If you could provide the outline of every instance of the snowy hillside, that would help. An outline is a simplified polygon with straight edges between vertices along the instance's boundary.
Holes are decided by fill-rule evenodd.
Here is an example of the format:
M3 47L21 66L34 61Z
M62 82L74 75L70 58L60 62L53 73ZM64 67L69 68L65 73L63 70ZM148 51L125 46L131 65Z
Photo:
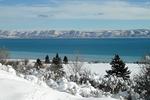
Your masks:
M145 38L150 37L150 30L148 29L136 29L132 30L109 30L93 31L79 31L75 30L65 31L47 30L41 30L25 31L14 31L0 30L0 38L104 38L121 37L147 37Z
M69 95L70 94L58 92L47 87L48 88L41 86L37 85L23 79L19 78L18 77L14 75L12 77L12 74L2 71L0 71L0 91L1 97L0 95L0 100L50 100L48 99L57 100L64 100L64 99L68 100L73 99L77 99L77 97Z
M109 97L95 98L92 97L88 98L84 98L80 96L74 96L70 94L63 92L59 92L53 89L48 87L47 85L43 84L39 84L35 83L29 79L27 80L24 79L23 76L19 75L20 77L17 76L15 71L11 66L7 66L3 65L0 64L0 100L118 100Z

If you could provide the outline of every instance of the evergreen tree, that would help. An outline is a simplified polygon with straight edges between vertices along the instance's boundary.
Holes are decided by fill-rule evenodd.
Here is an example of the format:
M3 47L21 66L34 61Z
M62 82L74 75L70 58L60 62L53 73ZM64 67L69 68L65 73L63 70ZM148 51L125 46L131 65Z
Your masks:
M129 72L128 67L126 67L124 62L120 59L119 55L115 55L115 56L112 60L110 64L111 66L111 70L107 70L106 73L107 73L106 77L106 81L105 85L110 87L110 89L111 93L115 94L119 92L120 91L124 91L128 89L128 85L132 84L131 83L129 77L130 79L130 70Z
M61 59L58 54L58 52L54 58L53 57L52 63L56 65L58 65L62 63Z
M64 64L68 64L68 59L65 55L63 61Z
M57 58L59 58L59 54L57 52L56 57Z
M48 54L45 58L45 63L50 63L50 60Z
M53 57L52 63L50 69L54 74L52 78L56 80L64 76L65 74L65 72L63 70L61 59L58 54L58 52L54 58Z
M36 61L35 66L38 70L42 67L42 63L40 59L38 58Z
M111 70L107 70L106 73L107 73L106 77L109 77L111 75L115 75L117 77L121 77L125 80L127 80L131 77L129 76L131 72L128 70L128 67L125 67L125 63L120 59L119 55L115 55L115 56L110 64L112 69Z

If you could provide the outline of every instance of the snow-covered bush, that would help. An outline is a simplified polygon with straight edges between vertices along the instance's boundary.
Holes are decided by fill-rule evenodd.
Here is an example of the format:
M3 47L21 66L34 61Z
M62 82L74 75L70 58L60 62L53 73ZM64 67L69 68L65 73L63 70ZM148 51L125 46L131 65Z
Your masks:
M70 81L76 82L78 84L86 84L87 82L88 80L89 82L89 77L84 74L78 74L74 75L70 75L69 79L70 77Z
M25 75L24 78L25 79L31 82L39 85L44 87L48 87L46 83L42 80L39 78L33 75Z
M3 70L13 74L14 75L16 75L16 71L14 70L12 66L8 65L2 65L0 62L0 70Z
M7 70L7 68L4 64L3 66L0 62L0 70L8 71Z
M94 82L95 80L96 82L95 77L94 75L96 75L90 72L92 71L85 69L87 68L82 68L82 72L81 70L80 73L73 74L69 76L69 80L75 82L76 82L76 83L81 85L82 84L87 84L85 83L90 82L91 85L94 86Z
M38 72L36 68L33 68L26 70L26 72L22 74L31 75L36 75L34 76L38 75Z
M32 75L26 75L24 78L27 80L32 81L30 82L37 83L38 82L38 78L36 76Z
M11 67L13 66L7 65L7 70L8 72L13 74L16 75L16 71Z
M8 60L6 64L6 65L10 65L14 68L12 69L15 69L17 73L25 74L28 73L29 70L33 68L34 68L33 61L32 63L30 62L26 59L27 60L14 60L16 61L12 60Z
M20 61L8 61L10 60L6 61L5 65L10 65L14 68L17 69L14 67L16 67L20 64L21 66L20 62L21 63Z
M92 86L91 85L88 81L86 85L82 85L80 89L80 95L84 97L101 97L102 95L102 91L97 89L96 89Z
M76 83L72 82L68 82L68 86L67 91L70 91L68 92L74 95L79 95L79 87Z
M62 91L75 95L80 95L84 97L101 97L102 95L102 91L97 89L92 86L91 85L88 81L87 83L82 85L78 85L74 82L68 82L67 79L63 78L62 78L57 81L58 87L57 89L61 91Z
M38 58L35 63L34 67L38 70L43 67L43 65L42 61Z
M52 59L52 64L50 66L49 71L51 71L51 75L48 75L52 77L51 78L55 80L59 80L60 78L64 77L66 73L65 72L62 65L62 61L57 52L56 56Z
M26 78L24 77L26 76L20 73L17 74L17 75L22 78Z
M120 91L125 91L129 89L131 84L131 81L129 80L125 80L122 78L121 77L119 78L115 76L111 75L111 76L104 78L102 80L99 86L98 85L99 89L101 89L106 92L110 92L114 94L120 93L118 92Z
M61 78L65 76L65 72L61 64L57 65L53 64L51 64L50 68L51 74L51 78L55 80L59 80Z
M129 100L139 100L139 98L140 98L138 93L134 92L135 91L131 88L130 90L126 91L121 91L117 94L113 96L113 97L117 98L115 97L122 98Z
M141 73L140 73L134 77L134 80L135 84L134 89L136 92L140 94L141 98L142 98L146 100L150 100L150 59L145 59L144 63L141 70Z
M68 81L66 80L68 79L62 78L57 81L57 82L59 86L58 88L60 91L64 91L67 90L68 86L67 85Z
M77 84L73 82L68 82L68 80L67 79L63 77L63 78L58 79L60 80L55 81L52 79L46 80L47 85L51 87L51 88L58 89L60 91L66 92L71 94L76 95L80 92L77 92L80 90Z
M37 84L43 87L47 87L46 88L48 87L47 83L45 83L45 81L38 79Z
M57 82L56 82L52 79L48 79L50 80L46 80L47 85L50 86L50 87L55 89L59 87L58 86Z

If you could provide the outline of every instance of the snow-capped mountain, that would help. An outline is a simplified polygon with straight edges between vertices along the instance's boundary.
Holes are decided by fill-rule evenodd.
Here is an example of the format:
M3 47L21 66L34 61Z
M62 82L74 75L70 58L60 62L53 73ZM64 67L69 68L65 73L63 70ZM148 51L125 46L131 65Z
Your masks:
M40 30L28 31L14 31L0 30L0 38L105 38L122 37L145 37L149 38L150 36L150 29L136 29L132 30L109 30L93 31L78 31L74 30L66 31L47 30L43 30L39 31Z

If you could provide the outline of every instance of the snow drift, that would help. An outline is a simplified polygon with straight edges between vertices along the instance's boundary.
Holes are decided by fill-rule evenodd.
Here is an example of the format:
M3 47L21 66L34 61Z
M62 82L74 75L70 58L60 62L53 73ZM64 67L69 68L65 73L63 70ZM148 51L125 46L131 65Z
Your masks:
M60 92L46 86L47 85L43 83L35 77L31 76L25 76L16 74L15 70L10 66L9 65L7 66L0 64L0 100L51 100L49 99L54 100L117 100L110 97L95 98L91 97L92 98L84 98L80 96L75 96L64 92ZM70 89L72 86L73 85L70 85ZM64 85L63 83L62 86Z

